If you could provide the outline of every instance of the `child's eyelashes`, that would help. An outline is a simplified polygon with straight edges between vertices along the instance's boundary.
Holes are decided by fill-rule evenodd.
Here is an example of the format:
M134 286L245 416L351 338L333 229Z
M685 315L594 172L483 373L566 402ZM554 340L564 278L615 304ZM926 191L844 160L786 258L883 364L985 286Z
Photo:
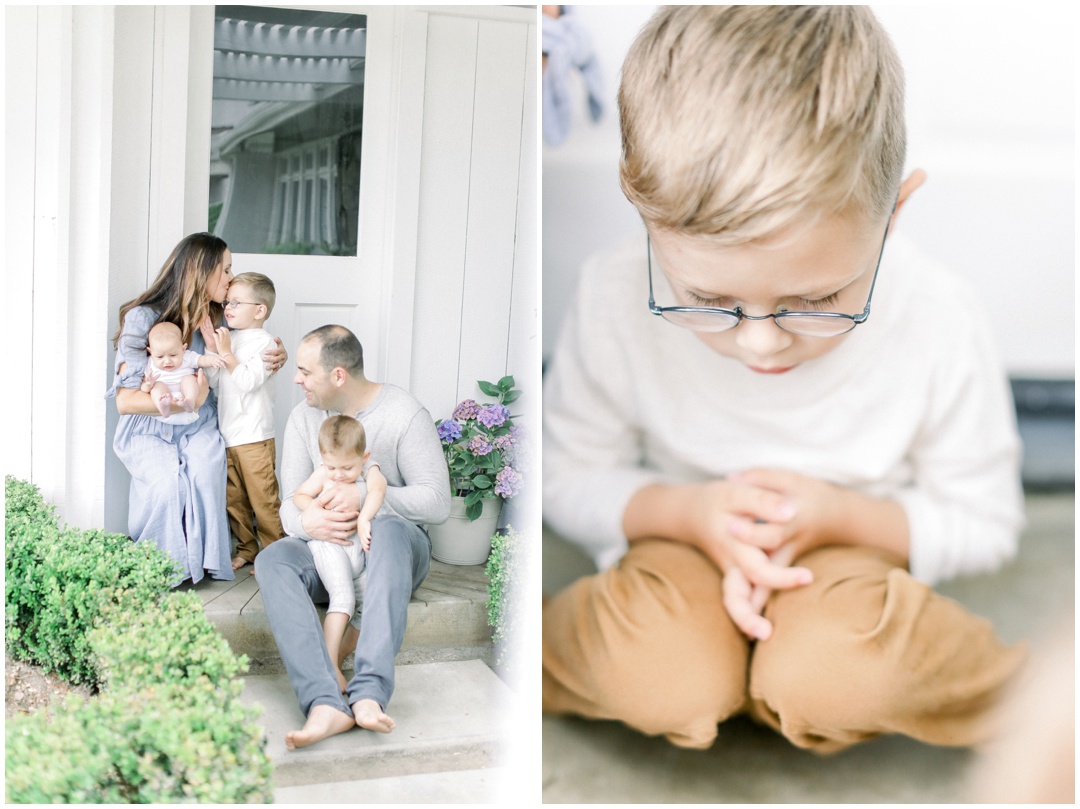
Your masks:
M792 305L781 306L777 311L796 311L805 310L826 311L835 306L838 301L839 293L833 293L823 298L815 299L796 298ZM731 299L720 297L705 298L689 290L685 290L685 295L691 305L712 308L736 309L736 305Z

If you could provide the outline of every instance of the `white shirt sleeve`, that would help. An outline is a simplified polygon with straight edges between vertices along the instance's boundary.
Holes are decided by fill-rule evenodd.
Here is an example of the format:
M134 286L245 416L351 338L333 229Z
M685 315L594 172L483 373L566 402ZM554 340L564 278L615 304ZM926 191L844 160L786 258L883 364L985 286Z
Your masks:
M605 331L594 307L605 305L596 288L601 285L590 261L582 272L581 287L566 320L544 382L543 415L543 464L542 491L544 520L557 532L590 554L600 569L612 566L629 547L621 524L629 500L640 488L663 479L659 473L642 467L641 432L632 414L633 389L637 383L619 345Z
M910 568L913 576L929 584L960 575L994 570L1015 554L1023 521L1023 498L1019 472L1020 450L1013 402L988 323L980 313L965 321L961 329L952 329L937 336L949 344L949 363L939 366L933 377L926 416L910 453L915 485L900 490L895 497L907 511L910 530Z

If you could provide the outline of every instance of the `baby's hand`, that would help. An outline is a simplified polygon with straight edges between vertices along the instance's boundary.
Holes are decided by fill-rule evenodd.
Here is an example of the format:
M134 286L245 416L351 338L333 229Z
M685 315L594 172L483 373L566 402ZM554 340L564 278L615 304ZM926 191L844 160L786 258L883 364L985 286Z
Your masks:
M158 380L159 375L151 364L148 364L145 370L140 389L146 392L150 392L154 385Z
M357 521L357 533L360 540L361 548L366 552L370 550L371 536L371 522L361 517Z
M216 354L203 354L203 360L200 364L200 367L211 367L222 368L226 366L226 361L224 357Z

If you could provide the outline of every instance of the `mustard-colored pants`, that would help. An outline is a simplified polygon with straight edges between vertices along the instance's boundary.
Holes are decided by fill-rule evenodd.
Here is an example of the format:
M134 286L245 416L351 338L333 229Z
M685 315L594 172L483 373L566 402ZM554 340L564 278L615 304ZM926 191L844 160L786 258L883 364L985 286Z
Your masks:
M261 548L284 536L279 514L279 489L275 471L276 461L275 439L271 438L263 441L226 448L227 470L226 505L231 531L237 539L237 555L252 563Z
M550 601L543 610L543 710L621 721L645 734L663 735L675 745L703 749L713 744L719 723L741 711L777 730L797 746L828 754L883 733L901 733L931 744L968 746L993 736L997 700L1027 655L1023 646L1005 647L996 637L990 624L912 578L894 557L873 549L832 546L809 553L797 561L814 572L814 583L794 590L774 592L764 612L775 628L768 641L750 643L732 623L722 603L722 573L698 551L686 545L659 540L634 542L617 567L575 582Z

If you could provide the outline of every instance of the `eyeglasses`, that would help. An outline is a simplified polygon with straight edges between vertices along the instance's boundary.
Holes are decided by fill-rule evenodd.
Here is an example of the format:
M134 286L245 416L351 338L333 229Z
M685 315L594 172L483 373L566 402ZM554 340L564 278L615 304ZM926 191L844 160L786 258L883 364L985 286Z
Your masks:
M831 312L801 311L785 311L756 316L747 315L740 306L732 309L692 306L657 306L654 300L651 263L651 241L647 235L647 249L649 288L649 308L652 313L678 326L700 332L722 332L736 327L741 320L762 320L771 318L777 326L786 331L797 335L815 337L831 337L845 334L867 320L870 313L871 301L892 216L890 214L882 240L882 244L866 304L861 314L855 315Z
M224 308L229 309L234 309L241 305L258 305L258 302L248 302L236 300L226 300L223 304Z

